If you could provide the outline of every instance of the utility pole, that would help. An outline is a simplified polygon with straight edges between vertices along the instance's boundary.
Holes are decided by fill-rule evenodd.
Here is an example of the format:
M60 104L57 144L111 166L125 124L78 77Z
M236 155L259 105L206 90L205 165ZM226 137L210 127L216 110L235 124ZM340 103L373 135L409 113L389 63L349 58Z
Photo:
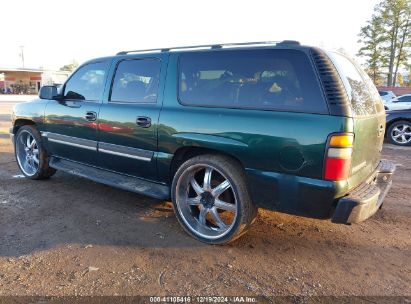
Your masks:
M24 46L20 46L21 52L20 57L21 55L22 63L22 67L24 68L25 67L24 58Z

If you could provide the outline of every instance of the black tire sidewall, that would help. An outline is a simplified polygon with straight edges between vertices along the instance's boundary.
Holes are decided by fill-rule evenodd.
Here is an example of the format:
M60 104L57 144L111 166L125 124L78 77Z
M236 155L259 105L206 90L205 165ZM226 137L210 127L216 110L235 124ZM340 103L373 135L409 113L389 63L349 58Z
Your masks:
M43 178L44 170L45 167L48 166L47 159L45 150L42 143L40 134L39 133L34 127L30 126L23 126L21 127L20 127L16 135L14 142L14 149L16 161L23 175L27 178L32 179L34 180ZM39 149L39 165L37 171L34 175L27 175L22 169L18 160L17 159L17 152L16 145L17 141L19 138L20 134L24 131L30 133L30 135L36 140L38 151Z
M190 159L181 165L174 176L172 184L172 199L174 211L180 224L187 233L199 241L210 244L223 244L233 241L246 232L246 226L254 219L255 215L254 207L251 203L243 175L241 174L239 169L232 168L233 173L220 163L228 161L222 157L211 155L204 156L202 155ZM176 201L176 186L179 179L186 170L193 165L207 165L213 167L227 178L231 184L233 192L236 197L236 201L237 215L233 225L228 233L217 239L210 239L202 237L196 234L188 227L179 213ZM253 213L249 215L248 210Z

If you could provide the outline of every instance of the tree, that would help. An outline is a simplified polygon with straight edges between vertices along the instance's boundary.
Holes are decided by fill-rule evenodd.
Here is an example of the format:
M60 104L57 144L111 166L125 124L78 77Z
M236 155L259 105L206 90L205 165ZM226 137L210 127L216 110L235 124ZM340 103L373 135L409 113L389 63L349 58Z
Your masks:
M358 42L362 43L363 45L359 50L357 55L360 56L366 57L366 70L375 84L380 82L382 70L383 65L385 62L382 52L381 47L383 40L383 28L381 24L381 18L373 16L371 20L367 21L367 25L361 28L359 35L360 38Z
M411 61L410 61L405 64L406 68L407 78L407 82L405 82L405 85L411 87Z
M73 60L72 63L65 65L59 69L61 70L59 71L67 71L71 72L75 70L79 65L76 61Z
M410 22L411 16L411 4L410 0L384 0L375 7L371 20L365 27L361 28L359 36L361 37L360 41L363 45L359 52L360 56L367 57L367 64L371 71L371 78L374 71L378 71L378 67L377 63L382 67L386 68L387 80L387 85L391 86L395 86L398 73L400 67L405 65L410 57L411 41L411 26Z
M398 74L397 77L397 82L401 87L405 85L404 79L402 74Z
M383 26L385 28L384 39L388 42L388 46L384 48L388 59L388 73L387 84L390 86L395 84L399 66L404 63L409 55L407 51L404 48L405 44L411 37L409 30L409 26L411 14L411 3L407 0L386 0L377 5L376 13L380 15L382 20Z

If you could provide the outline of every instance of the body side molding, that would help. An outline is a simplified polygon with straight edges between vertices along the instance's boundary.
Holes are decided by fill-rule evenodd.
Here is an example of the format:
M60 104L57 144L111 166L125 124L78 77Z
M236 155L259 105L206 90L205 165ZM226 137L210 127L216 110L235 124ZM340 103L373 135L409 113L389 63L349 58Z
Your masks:
M90 140L78 138L55 133L47 132L41 132L42 136L48 139L48 141L90 150L94 150L99 152L135 159L146 161L151 161L155 152L146 150L124 146L112 144Z

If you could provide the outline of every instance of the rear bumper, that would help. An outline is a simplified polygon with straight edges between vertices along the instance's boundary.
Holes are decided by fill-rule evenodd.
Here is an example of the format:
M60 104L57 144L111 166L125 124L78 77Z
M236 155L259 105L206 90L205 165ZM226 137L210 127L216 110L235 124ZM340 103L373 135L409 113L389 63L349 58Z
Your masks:
M365 220L372 216L381 206L387 193L391 187L393 174L395 171L395 164L387 160L382 160L371 176L363 183L347 195L339 200L332 218L332 222L346 224L357 223Z

